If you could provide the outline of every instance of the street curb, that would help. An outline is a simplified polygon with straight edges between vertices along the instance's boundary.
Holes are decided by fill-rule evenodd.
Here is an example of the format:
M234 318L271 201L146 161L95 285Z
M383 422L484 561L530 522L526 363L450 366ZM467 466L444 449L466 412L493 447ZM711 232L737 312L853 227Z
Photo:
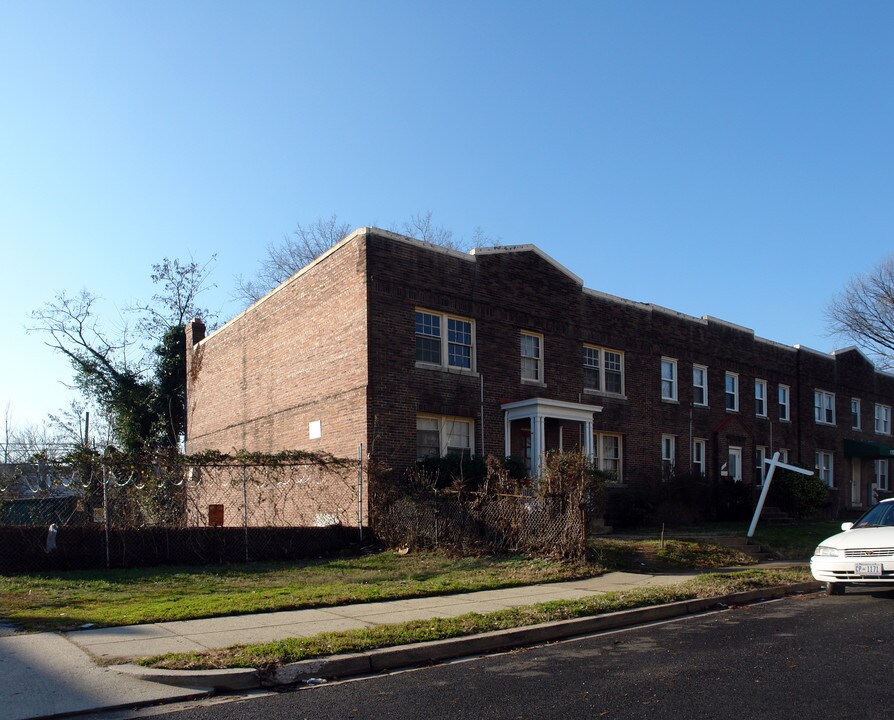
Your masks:
M197 671L152 669L134 665L118 665L110 668L152 681L188 687L209 687L219 690L239 690L287 685L319 679L324 680L348 677L446 660L459 657L501 651L704 612L714 609L780 598L792 594L817 592L824 586L821 582L810 581L788 585L771 587L706 598L695 599L604 614L460 637L306 660L281 666L263 673L251 668Z
M260 687L260 674L258 670L251 668L238 668L203 670L172 670L149 668L133 664L109 665L110 670L143 680L156 682L181 687L211 690L245 690Z

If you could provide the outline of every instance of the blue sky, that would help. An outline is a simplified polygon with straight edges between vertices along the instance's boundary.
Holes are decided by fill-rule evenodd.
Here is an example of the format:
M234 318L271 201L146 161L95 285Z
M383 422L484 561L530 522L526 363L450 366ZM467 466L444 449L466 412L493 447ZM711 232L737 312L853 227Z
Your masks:
M353 225L393 226L426 210L462 239L481 226L496 244L535 243L595 289L693 314L709 314L752 328L763 337L828 351L846 343L827 336L823 308L848 280L891 253L894 222L894 91L894 4L878 2L448 2L44 2L5 0L0 5L0 239L5 270L0 311L0 406L9 403L18 423L35 421L67 402L68 366L25 329L29 312L63 290L89 289L101 297L111 322L128 303L151 296L150 265L165 256L203 260L216 253L215 288L204 300L227 317L242 309L230 299L236 273L252 274L270 242L277 242L296 225L333 214Z

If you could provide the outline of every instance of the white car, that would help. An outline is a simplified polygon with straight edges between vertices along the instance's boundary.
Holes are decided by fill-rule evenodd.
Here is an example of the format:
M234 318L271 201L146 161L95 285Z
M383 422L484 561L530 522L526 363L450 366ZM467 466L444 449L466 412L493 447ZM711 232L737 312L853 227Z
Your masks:
M894 583L894 498L880 502L869 510L854 523L846 522L841 525L842 532L824 540L816 549L810 563L811 571L815 579L825 583L829 595L843 594L848 584L885 584Z

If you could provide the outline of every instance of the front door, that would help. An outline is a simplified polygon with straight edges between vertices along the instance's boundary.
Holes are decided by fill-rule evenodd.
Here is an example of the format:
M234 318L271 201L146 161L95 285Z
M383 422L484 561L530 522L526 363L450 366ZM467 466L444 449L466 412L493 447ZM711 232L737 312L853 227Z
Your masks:
M861 471L861 461L857 458L852 458L851 463L852 468L851 489L851 507L857 507L862 505L862 494Z

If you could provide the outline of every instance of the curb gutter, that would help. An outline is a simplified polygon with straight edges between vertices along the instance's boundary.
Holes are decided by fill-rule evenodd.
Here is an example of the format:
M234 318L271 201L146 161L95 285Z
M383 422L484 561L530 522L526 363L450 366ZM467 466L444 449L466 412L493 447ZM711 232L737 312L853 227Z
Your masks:
M197 671L152 669L130 664L111 666L112 670L157 682L188 687L207 687L219 690L242 690L293 684L317 678L334 679L366 674L466 656L500 651L614 629L704 612L719 607L738 605L780 598L792 594L816 592L822 588L822 583L809 581L790 585L764 588L708 598L689 600L610 613L461 637L306 660L282 666L264 674L253 668Z

